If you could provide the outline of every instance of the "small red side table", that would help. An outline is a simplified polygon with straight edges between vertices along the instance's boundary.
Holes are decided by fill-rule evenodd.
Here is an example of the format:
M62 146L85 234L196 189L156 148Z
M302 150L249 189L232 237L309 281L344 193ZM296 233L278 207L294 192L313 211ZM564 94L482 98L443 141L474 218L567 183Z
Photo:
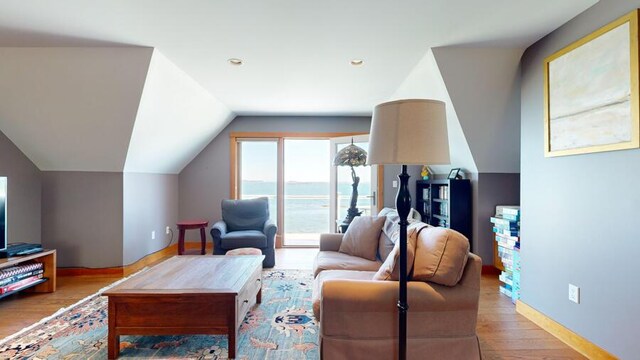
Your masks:
M184 246L185 236L185 231L189 229L200 229L201 243L201 255L205 255L206 240L205 229L208 225L208 221L204 220L194 220L190 221L183 221L176 223L179 230L178 249L178 254L183 255L185 250Z

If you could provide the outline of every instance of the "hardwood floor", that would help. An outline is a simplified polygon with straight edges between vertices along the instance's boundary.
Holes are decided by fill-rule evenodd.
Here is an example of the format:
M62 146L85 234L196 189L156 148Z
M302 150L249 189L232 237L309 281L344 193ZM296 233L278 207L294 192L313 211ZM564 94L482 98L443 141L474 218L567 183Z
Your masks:
M578 353L522 316L515 312L515 306L505 297L498 293L498 281L496 275L483 275L478 320L478 333L484 359L586 359ZM57 292L50 294L34 294L22 293L0 300L0 338L10 335L53 313L59 309L70 305L119 279L113 276L72 276L68 277L58 277ZM276 250L276 268L285 269L311 269L317 249L300 249L286 248Z

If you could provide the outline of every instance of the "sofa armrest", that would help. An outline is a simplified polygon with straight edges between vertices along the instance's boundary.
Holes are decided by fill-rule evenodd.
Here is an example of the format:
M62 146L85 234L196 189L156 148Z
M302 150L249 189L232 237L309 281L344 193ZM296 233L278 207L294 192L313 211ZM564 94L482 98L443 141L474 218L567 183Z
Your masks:
M340 246L344 235L335 233L324 233L320 235L320 251L339 251Z
M274 221L270 219L268 219L265 223L263 228L263 232L267 238L267 248L274 248L275 246L275 236L277 232L277 227Z
M323 283L321 293L321 336L329 336L353 338L392 338L397 335L397 321L398 311L397 306L399 282L395 281L328 280ZM462 286L450 287L410 280L407 285L409 312L409 322L420 326L415 335L423 331L436 332L448 327L474 333L478 308L479 290ZM461 325L456 325L457 317L462 317Z

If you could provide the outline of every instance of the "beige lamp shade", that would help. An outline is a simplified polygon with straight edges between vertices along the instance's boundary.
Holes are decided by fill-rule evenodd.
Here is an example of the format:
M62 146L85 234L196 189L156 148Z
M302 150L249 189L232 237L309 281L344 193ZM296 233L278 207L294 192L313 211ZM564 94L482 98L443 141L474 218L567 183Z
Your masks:
M441 101L420 99L410 99L387 102L377 105L374 109L370 133L368 164L438 165L450 163L446 118L445 103Z

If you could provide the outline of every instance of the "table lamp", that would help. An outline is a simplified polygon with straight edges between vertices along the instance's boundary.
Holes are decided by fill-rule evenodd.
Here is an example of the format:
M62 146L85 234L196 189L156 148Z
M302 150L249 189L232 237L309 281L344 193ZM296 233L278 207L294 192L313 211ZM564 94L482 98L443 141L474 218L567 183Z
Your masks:
M355 172L354 167L366 165L367 156L367 152L363 149L353 144L353 138L351 144L345 147L338 152L335 157L333 163L334 166L349 166L351 170L352 181L352 192L350 201L350 205L343 223L346 229L353 219L355 217L360 215L361 213L357 208L358 191L357 190L360 179Z

